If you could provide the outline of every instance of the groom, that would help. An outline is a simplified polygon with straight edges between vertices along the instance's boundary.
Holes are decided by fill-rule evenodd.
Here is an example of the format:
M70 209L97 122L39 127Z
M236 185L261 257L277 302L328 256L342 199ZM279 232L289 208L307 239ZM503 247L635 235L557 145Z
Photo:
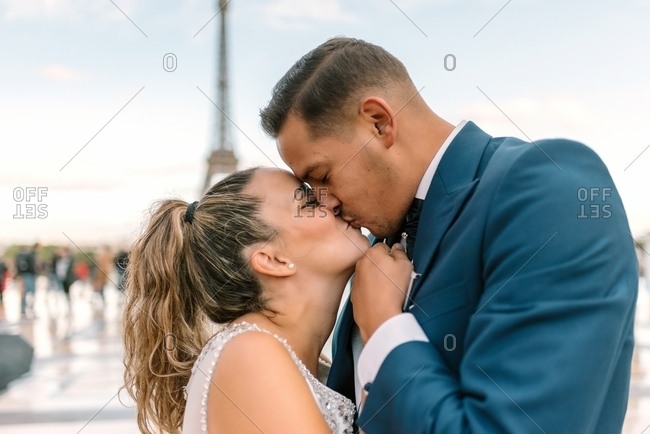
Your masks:
M401 62L380 47L355 39L334 37L300 59L275 86L270 104L262 111L262 125L277 141L281 157L299 177L326 194L322 203L353 226L367 228L386 243L376 243L356 266L351 299L345 308L336 331L333 366L327 384L363 405L356 423L365 433L620 433L627 405L638 273L633 244L621 199L605 166L594 152L580 143L559 139L528 143L515 138L493 138L469 121L454 126L435 114L422 99ZM388 247L401 241L418 275L404 304L410 266L402 248Z

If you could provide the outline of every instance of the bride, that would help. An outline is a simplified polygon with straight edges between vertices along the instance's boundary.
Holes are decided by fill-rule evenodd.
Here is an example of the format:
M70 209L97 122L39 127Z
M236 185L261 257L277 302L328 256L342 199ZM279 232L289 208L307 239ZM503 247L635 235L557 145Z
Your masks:
M138 405L138 425L142 432L197 433L351 433L355 404L317 381L322 349L332 330L343 290L356 265L370 244L365 236L318 203L312 191L285 170L252 169L232 174L215 185L200 201L189 204L179 200L166 200L159 203L142 235L133 245L127 272L127 301L124 315L125 367L125 387ZM411 269L404 269L406 283ZM215 335L214 324L221 324Z

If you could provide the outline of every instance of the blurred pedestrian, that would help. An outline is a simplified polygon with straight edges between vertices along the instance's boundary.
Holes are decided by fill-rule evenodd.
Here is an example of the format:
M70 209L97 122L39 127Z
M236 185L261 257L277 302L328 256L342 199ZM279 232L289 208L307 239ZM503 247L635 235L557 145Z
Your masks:
M115 268L118 276L117 287L120 292L123 292L124 288L124 276L128 262L128 253L124 249L120 249L115 256L114 261Z
M35 294L37 273L38 269L37 254L41 244L36 243L31 248L23 247L20 252L16 254L15 261L16 276L22 281L21 302L21 315L26 315L28 310L29 303L29 310L32 314Z
M74 268L76 276L85 286L88 284L90 275L90 268L87 262L84 259L76 261Z
M65 295L69 307L71 306L70 289L71 286L77 278L75 271L75 262L70 250L68 247L61 247L55 256L53 264L54 264L54 272L57 280Z
M46 260L42 261L43 267L42 273L47 277L48 285L48 292L52 290L57 291L61 289L59 281L56 275L55 266L58 254L57 251L54 251L51 257Z
M95 256L96 267L94 267L94 273L93 284L95 292L99 293L103 304L105 297L104 291L109 279L109 276L112 270L114 259L108 247L104 246L97 253L96 258Z
M6 280L9 273L9 269L4 259L5 258L0 257L0 310L4 310L3 299L3 293L6 287Z

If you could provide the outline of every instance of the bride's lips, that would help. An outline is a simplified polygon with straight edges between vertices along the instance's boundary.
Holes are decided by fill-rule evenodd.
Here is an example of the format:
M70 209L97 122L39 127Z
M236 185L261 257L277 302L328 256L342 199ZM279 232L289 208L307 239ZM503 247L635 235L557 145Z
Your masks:
M348 220L344 218L343 219L347 225L346 228L346 230L350 228L351 227L356 230L358 230L362 227L356 223L356 220Z
M353 222L349 222L347 227L346 230L350 228L354 229L354 230L358 231L360 230L360 226L357 225Z

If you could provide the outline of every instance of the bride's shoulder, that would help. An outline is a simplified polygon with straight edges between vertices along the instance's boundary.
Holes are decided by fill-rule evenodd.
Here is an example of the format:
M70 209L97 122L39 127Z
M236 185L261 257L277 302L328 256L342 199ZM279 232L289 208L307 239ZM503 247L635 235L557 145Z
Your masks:
M244 386L271 387L275 385L267 383L266 379L272 377L285 378L285 384L292 379L304 387L304 379L298 367L286 342L281 338L261 329L255 327L245 329L229 337L223 346L214 374L214 379L219 383L225 383L226 387L230 383L240 389Z
M329 432L307 382L293 359L289 350L279 338L271 334L257 330L248 330L230 338L223 349L213 375L208 412L215 412L214 421L223 432L250 432L259 432L260 427L264 432L299 432L324 433ZM291 415L290 421L286 418ZM251 421L255 421L254 427Z
M288 364L293 365L291 356L287 348L280 338L260 330L251 329L231 337L223 348L219 363L222 367L232 364L240 373L242 369L248 368L255 370L262 368L266 368L278 365Z

